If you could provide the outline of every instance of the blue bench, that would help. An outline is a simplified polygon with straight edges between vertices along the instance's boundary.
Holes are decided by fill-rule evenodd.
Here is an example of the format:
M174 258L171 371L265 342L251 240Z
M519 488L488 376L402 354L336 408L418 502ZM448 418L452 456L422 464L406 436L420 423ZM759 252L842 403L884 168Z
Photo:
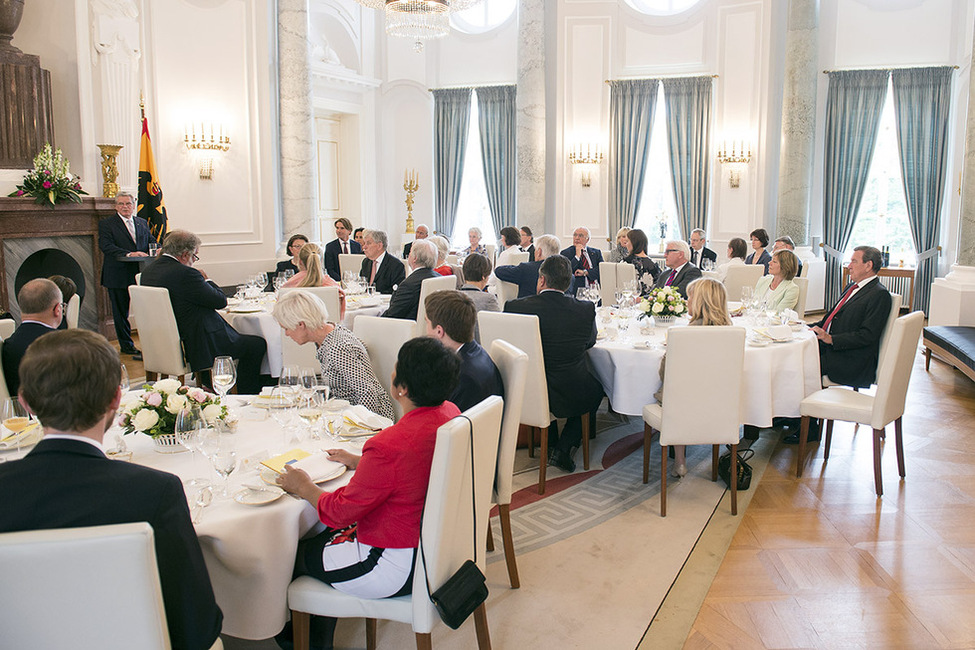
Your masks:
M932 352L943 359L975 381L975 327L967 326L935 326L923 328L923 340L925 348L925 369L929 370Z

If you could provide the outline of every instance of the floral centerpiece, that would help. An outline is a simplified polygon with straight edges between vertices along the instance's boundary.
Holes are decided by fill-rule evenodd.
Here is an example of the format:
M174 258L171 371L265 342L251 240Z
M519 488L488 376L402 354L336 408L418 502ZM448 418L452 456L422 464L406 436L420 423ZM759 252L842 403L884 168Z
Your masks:
M17 186L17 190L8 196L15 197L34 197L35 203L52 207L58 203L68 202L81 203L81 195L86 195L80 184L80 178L71 174L69 163L63 156L61 149L53 150L48 142L34 160L34 168L29 171L21 184Z
M677 289L671 285L653 289L646 298L642 299L638 306L640 319L653 315L657 321L661 318L671 319L686 314L686 304L685 300Z
M226 419L227 407L221 404L218 396L195 387L184 386L177 379L167 379L156 381L153 385L146 384L142 395L123 406L117 422L125 434L138 432L144 433L155 439L161 436L174 434L177 415L182 409L192 404L200 405L204 419L209 422Z

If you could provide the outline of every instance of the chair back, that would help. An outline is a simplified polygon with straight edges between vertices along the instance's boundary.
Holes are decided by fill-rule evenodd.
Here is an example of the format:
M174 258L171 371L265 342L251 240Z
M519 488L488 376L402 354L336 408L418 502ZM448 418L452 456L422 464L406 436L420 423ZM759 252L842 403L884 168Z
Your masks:
M80 295L75 293L68 301L64 316L68 329L74 329L78 327L80 312Z
M496 260L496 254L497 246L494 244L485 244L487 258L494 264Z
M603 306L615 303L615 294L617 283L617 264L612 262L604 262L599 262L600 288L601 299Z
M130 285L129 290L132 311L139 325L139 335L145 370L163 375L187 375L192 371L185 361L180 338L167 288Z
M621 262L617 264L616 274L617 288L625 286L626 283L636 281L636 267L632 264L625 262Z
M519 251L517 252L509 253L507 257L509 265L517 265L529 261L529 253L526 251Z
M745 337L745 328L730 326L710 326L706 327L677 327L668 329L665 376L664 378L660 445L685 444L736 444L739 440L739 433ZM700 359L709 359L711 364L707 373L700 373L699 364ZM707 395L707 408L701 408L702 395Z
M500 309L503 309L506 302L517 299L519 291L519 286L514 283L499 280L497 284L497 297Z
M527 354L504 340L497 339L492 342L488 350L489 354L501 373L504 389L505 400L496 468L496 476L494 486L494 504L509 504L511 500L513 471L528 366L528 358Z
M900 294L894 292L891 296L891 308L883 331L880 338L878 354L878 370L879 368L879 362L884 359L891 331L895 322L899 316L901 306L903 298Z
M415 336L424 336L426 332L425 301L427 296L438 291L453 290L457 288L457 279L453 276L439 276L441 277L429 278L422 281L421 286L415 331Z
M355 319L353 327L354 334L363 342L369 355L374 372L386 391L391 395L391 376L394 369L399 349L408 340L414 337L415 322L410 320L365 316L360 316ZM402 410L397 401L392 399L396 421L402 416Z
M742 287L746 287L754 288L758 280L764 275L765 271L763 265L759 264L752 264L729 266L724 282L728 300L733 301L740 301L742 297Z
M804 319L805 315L805 310L807 298L809 282L808 278L798 277L798 276L793 279L799 289L797 302L794 309L797 313L799 319Z
M0 339L6 340L15 332L17 325L15 320L11 319L0 319Z
M127 524L8 533L0 534L0 571L4 586L0 591L0 627L3 631L3 646L9 648L78 648L163 650L171 648L154 549L152 527L145 522Z
M457 266L459 262L458 256L455 254L448 254L446 258L446 263L452 267Z
M872 428L881 429L887 424L904 415L906 396L923 325L924 315L923 311L916 311L894 320L887 344L885 354L881 359L878 368L878 378L871 419Z
M2 404L4 400L10 397L4 373L0 369L0 404ZM2 347L4 343L4 339L0 339L0 354L2 354Z
M286 292L297 290L304 291L316 295L325 304L327 311L327 319L332 322L341 323L341 305L338 286L327 286L323 287L300 287L282 288L281 293L283 296Z
M137 285L141 285L141 277L142 273L140 272L135 275L135 282Z
M528 360L520 423L530 426L547 428L551 422L546 378L538 317L531 315L481 311L477 314L482 346L490 350L495 340L502 340L527 354Z
M339 264L341 276L344 276L346 271L354 271L357 275L360 273L363 262L367 257L363 254L349 254L339 253Z

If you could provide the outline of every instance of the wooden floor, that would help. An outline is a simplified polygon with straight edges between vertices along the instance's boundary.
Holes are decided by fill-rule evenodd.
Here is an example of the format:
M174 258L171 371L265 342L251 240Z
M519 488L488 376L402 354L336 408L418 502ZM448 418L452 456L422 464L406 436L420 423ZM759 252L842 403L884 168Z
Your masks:
M877 499L874 492L871 430L836 423L828 464L823 461L821 446L816 444L801 480L794 479L795 446L778 445L685 643L684 648L975 648L975 483L975 383L945 364L933 360L930 373L925 372L920 353L913 373L904 424L907 479L897 477L892 428L883 454L884 498Z

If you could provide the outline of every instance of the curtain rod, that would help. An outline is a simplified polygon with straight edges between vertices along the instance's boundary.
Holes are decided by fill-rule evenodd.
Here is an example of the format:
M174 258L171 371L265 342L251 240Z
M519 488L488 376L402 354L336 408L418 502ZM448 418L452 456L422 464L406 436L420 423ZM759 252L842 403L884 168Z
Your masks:
M709 75L705 74L703 75L675 75L651 77L628 77L604 80L604 83L610 83L613 81L648 80L658 80L682 78L707 77L714 78L719 78L719 75L715 74Z
M823 70L822 73L827 74L834 72L853 71L884 70L889 71L909 69L918 69L934 67L942 67L940 66L902 66L904 67L890 68L892 67L884 68L869 67L867 68L850 68L839 70ZM950 67L956 70L959 69L959 65L951 65Z
M517 86L517 83L496 83L492 84L477 84L471 85L451 86L436 88L428 88L428 92L432 92L436 90L455 90L485 88L490 87Z

